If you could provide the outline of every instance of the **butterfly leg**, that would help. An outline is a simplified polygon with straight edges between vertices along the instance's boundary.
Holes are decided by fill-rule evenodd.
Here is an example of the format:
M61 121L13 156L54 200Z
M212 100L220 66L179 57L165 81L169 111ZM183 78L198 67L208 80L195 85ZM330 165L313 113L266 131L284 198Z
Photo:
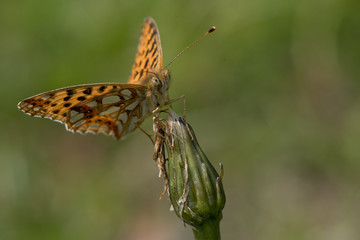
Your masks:
M171 105L171 104L180 100L183 99L184 103L185 106L185 95L181 95L183 96L180 96L174 99L172 99L166 102L164 105Z
M184 108L183 115L183 116L186 126L187 129L189 134L190 134L192 140L194 140L194 138L188 126L186 119L186 99L185 95L181 95L183 96L180 96L174 99L172 99L166 102L165 105L170 105L171 107L171 104L180 100L183 99Z
M153 145L155 145L155 144L154 140L153 140L151 135L147 133L144 129L139 126L137 127L149 138Z
M144 129L140 127L140 124L144 121L147 116L144 116L141 118L134 122L140 130L149 138L153 145L155 145L155 143L151 135L147 133ZM158 119L158 116L156 116L156 113L161 112L162 112L160 107L158 107L152 111L152 113L154 117L154 118Z
M180 100L183 99L184 109L184 114L183 114L185 122L186 122L186 99L185 95L181 95L183 96L180 96L174 99L172 99L166 102L164 105L170 105L171 107L171 104Z
M164 103L164 106L170 105L171 107L171 104L180 100L183 99L184 103L184 119L185 117L185 112L186 108L185 105L186 107L185 95L183 95L174 99L172 99ZM153 116L154 115L158 112L159 112L162 106L159 106L155 108L152 112Z

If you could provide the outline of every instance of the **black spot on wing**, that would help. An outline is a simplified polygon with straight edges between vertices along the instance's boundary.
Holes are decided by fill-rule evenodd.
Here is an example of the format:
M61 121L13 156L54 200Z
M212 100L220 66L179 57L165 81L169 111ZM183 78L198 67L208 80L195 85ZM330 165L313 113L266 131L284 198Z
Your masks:
M84 94L89 95L92 93L92 87L88 87L87 89L83 91Z
M86 97L82 96L81 96L77 98L77 100L82 101L86 100Z
M149 48L146 52L144 57L147 57L150 51L149 52Z
M154 47L155 47L156 41L154 41L149 51L151 51L149 52L153 51ZM158 48L154 48L156 49ZM155 50L155 51L156 51L157 50Z
M153 52L152 55L152 57L156 56L154 55L157 54L157 47L156 47Z
M156 27L153 21L150 21L150 24L149 24L151 28L150 29L150 30L154 29L155 31ZM149 32L150 32L150 31L149 30Z
M134 80L139 73L140 72L136 71L135 70L134 74L133 78L134 76Z
M104 91L106 88L106 86L103 86L99 87L97 91L100 93L104 92Z
M156 32L155 28L149 39L148 40L147 44L151 44L150 43L154 38L157 34L157 30ZM155 40L154 41L155 43Z
M154 28L155 30L155 24L151 21L149 19L150 24L148 25L150 25L148 33L150 33Z
M149 61L149 59L146 59L145 63L143 67L145 69L146 69Z
M139 78L141 78L142 77L144 73L144 69L141 69L139 74Z
M68 89L70 90L66 90L68 96L71 96L76 92L72 89Z
M156 57L151 64L150 68L152 69L156 67L157 65L158 60L157 57Z

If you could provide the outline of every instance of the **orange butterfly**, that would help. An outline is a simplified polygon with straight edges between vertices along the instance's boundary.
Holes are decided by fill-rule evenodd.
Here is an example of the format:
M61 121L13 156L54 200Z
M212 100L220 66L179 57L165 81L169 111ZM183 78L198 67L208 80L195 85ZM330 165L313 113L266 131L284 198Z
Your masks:
M169 71L163 68L163 58L159 33L158 29L154 20L150 18L146 18L144 23L135 60L130 77L127 84L113 83L103 83L80 85L63 88L39 94L21 101L17 106L20 110L31 116L46 118L65 124L67 130L84 134L89 132L94 133L102 133L113 136L118 139L135 130L143 121L147 117L158 107L164 106L169 100L168 91L170 79Z
M141 34L137 52L130 77L127 84L115 83L105 83L89 84L67 87L43 93L34 96L26 99L18 103L18 108L22 111L31 116L46 118L65 124L67 130L84 134L89 132L94 134L101 133L114 136L116 139L120 139L140 126L144 119L151 115L154 111L179 99L169 100L168 92L170 80L169 70L163 68L163 58L159 32L155 22L152 18L147 18L144 23ZM176 58L206 35L214 31L216 27L212 27L208 32L188 46L175 57L167 66L173 62Z

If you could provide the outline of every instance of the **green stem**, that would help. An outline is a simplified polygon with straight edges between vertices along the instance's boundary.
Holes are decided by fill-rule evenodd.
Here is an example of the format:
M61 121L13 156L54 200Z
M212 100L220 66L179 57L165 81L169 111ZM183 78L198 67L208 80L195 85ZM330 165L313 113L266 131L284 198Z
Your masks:
M193 229L193 233L196 240L219 240L221 239L220 234L220 230L219 226L220 222L218 219L208 219L201 225L195 229Z

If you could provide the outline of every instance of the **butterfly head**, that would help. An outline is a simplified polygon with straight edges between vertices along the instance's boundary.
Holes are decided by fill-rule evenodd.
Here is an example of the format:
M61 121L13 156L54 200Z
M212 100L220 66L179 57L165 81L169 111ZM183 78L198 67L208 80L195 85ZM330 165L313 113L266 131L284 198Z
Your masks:
M155 96L159 96L157 98L159 105L163 105L169 99L168 92L170 81L170 74L168 69L167 69L165 70L164 70L158 74L154 74L152 75L150 80L148 86L153 91L155 92Z

